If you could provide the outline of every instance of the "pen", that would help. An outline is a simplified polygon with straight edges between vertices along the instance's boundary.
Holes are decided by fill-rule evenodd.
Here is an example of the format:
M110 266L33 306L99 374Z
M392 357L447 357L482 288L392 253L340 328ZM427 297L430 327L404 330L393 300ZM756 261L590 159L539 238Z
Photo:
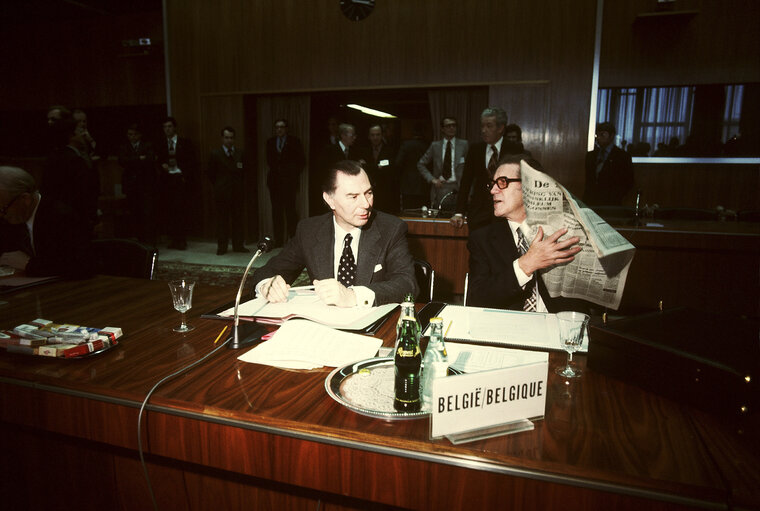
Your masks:
M443 338L445 339L447 336L453 322L453 320L450 320L450 321L445 333L444 332Z
M221 338L227 330L229 327L227 324L221 331L214 342L215 345Z

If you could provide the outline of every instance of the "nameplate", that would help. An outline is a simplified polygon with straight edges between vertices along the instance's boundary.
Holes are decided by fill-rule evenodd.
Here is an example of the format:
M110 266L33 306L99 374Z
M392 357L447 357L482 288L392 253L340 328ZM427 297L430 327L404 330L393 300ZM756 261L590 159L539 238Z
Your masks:
M548 368L548 353L544 361L520 366L436 379L433 385L431 417L431 437L435 438L479 429L523 419L543 416L545 412Z

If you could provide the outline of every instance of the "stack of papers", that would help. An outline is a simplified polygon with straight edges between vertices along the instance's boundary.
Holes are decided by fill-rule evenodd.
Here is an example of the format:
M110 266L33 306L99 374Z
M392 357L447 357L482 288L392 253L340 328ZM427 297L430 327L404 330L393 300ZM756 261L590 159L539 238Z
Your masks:
M341 331L306 320L292 320L283 324L271 339L259 345L237 358L241 361L291 369L314 369L324 367L340 367L358 361L374 357L382 343L381 339Z

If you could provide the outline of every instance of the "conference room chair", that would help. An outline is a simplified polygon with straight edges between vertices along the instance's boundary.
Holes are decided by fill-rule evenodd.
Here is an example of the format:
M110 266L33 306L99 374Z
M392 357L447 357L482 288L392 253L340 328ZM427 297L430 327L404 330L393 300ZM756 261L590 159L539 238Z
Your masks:
M418 296L418 300L425 303L429 303L433 300L434 282L434 271L429 262L420 259L414 258L415 277L421 293Z
M158 258L158 253L157 249L134 240L113 238L115 239L97 239L92 242L92 248L95 267L95 273L107 275L126 277L152 279Z

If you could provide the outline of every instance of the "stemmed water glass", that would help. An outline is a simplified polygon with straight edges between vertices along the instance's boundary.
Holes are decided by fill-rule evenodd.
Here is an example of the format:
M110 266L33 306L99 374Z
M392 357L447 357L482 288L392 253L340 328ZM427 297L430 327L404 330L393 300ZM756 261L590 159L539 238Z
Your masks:
M168 283L172 296L174 308L182 314L181 326L172 329L176 332L187 332L192 330L196 327L187 324L186 319L186 312L192 308L192 302L193 290L196 283L195 279L185 278L181 279L173 280Z
M581 369L573 369L571 366L573 352L578 351L582 346L584 336L584 332L587 327L589 319L589 315L577 312L564 311L557 313L557 317L559 325L559 332L560 344L563 349L568 352L568 359L566 367L559 367L554 371L558 374L567 378L581 377Z

